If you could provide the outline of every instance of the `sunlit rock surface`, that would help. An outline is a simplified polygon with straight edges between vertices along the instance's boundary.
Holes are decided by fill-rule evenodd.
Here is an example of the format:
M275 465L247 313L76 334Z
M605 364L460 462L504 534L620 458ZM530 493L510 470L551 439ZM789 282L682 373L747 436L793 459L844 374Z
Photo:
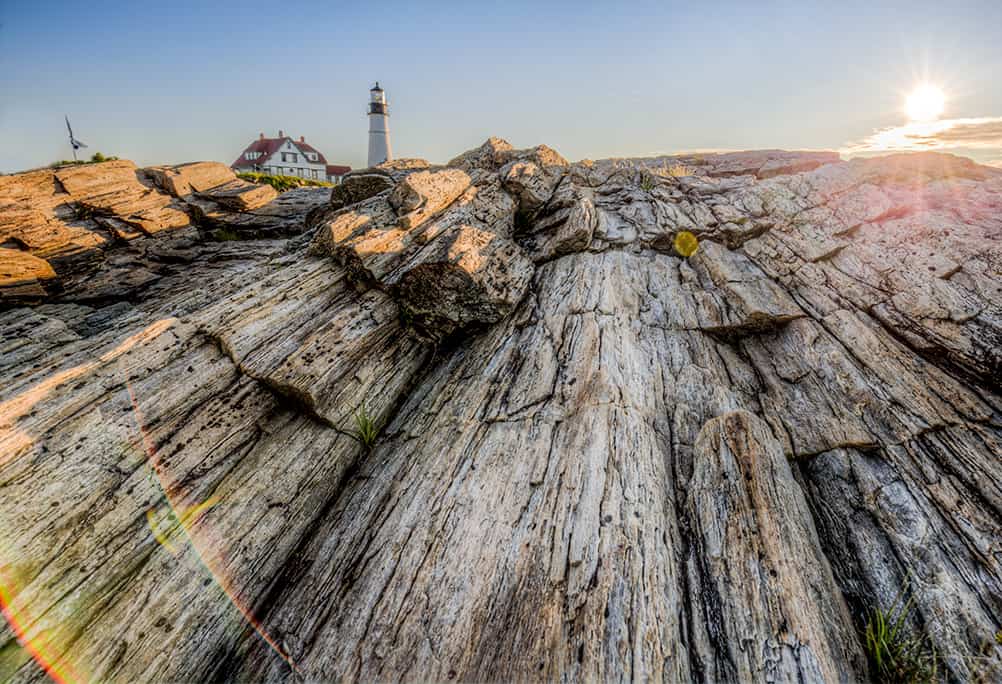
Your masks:
M994 681L1002 677L1002 398L1002 172L947 155L921 154L842 162L833 153L768 151L569 163L545 145L521 151L496 138L440 167L416 159L355 172L338 188L284 192L241 182L218 163L139 169L125 161L0 176L0 599L6 619L0 633L0 681L143 681L604 680L854 682L872 678L861 633L870 611L910 597L906 629L929 640L948 679ZM687 259L671 247L680 230L694 233L701 247ZM355 437L369 419L380 432L371 448Z

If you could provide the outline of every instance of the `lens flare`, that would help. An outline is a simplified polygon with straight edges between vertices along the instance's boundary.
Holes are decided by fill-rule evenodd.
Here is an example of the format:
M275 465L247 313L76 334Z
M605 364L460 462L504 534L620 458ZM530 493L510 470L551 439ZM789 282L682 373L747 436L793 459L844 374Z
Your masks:
M15 606L15 597L22 588L14 578L9 576L4 567L0 567L0 613L9 625L18 644L55 684L69 684L88 680L85 676L66 660L53 633L45 630L31 629L32 618Z
M219 497L213 496L200 503L187 507L172 499L164 468L145 425L142 413L131 384L127 382L126 387L140 438L132 442L133 447L142 446L154 485L160 490L165 508L146 510L146 520L154 540L174 557L179 557L186 543L190 546L196 559L238 612L242 619L270 649L296 673L302 672L282 646L270 635L241 598L239 589L233 586L222 569L218 549L207 543L195 529L204 525L205 513L220 504ZM69 626L62 623L43 627L38 613L31 610L26 593L32 573L20 570L8 559L0 557L0 615L8 624L24 655L0 664L17 668L33 660L50 679L58 684L94 681L93 673L83 668L87 664L74 661L72 649L67 647L72 640L71 635L65 631Z
M183 514L174 513L179 523L178 528L188 540L200 562L208 571L214 581L262 641L295 672L301 673L296 664L275 639L266 631L261 623L241 601L237 591L226 582L223 575L215 570L212 563L190 530L191 519L196 518L203 512L218 502L217 496L188 510ZM133 412L151 468L157 479L168 505L174 511L178 510L170 500L168 493L169 489L163 481L157 452L145 428L143 416L131 385L127 381L126 386L132 406ZM147 520L158 542L163 543L154 526L153 516L147 510ZM168 543L164 548L174 548Z
M676 236L674 240L674 248L678 254L687 258L693 255L697 251L699 243L697 238L691 231L680 231Z

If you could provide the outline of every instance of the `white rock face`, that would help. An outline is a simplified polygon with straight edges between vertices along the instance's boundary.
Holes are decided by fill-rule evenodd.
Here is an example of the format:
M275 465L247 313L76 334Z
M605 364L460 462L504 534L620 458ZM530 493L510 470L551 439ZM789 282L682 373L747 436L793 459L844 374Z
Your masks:
M833 153L759 152L570 163L545 146L521 151L496 138L440 167L412 161L354 174L324 202L216 182L213 168L195 165L139 172L128 163L66 176L68 185L30 174L0 178L0 241L20 265L0 285L0 594L13 621L0 632L0 681L41 681L54 662L68 679L111 681L602 681L606 680L852 682L872 679L861 631L872 608L889 609L902 591L912 599L906 629L936 648L941 672L958 681L1002 678L1002 550L1002 173L949 155L925 154L840 162ZM672 247L682 229L698 236L698 252L684 259ZM356 439L357 419L368 415L379 431L371 446ZM96 208L75 226L62 203ZM221 226L236 227L238 240L212 241Z

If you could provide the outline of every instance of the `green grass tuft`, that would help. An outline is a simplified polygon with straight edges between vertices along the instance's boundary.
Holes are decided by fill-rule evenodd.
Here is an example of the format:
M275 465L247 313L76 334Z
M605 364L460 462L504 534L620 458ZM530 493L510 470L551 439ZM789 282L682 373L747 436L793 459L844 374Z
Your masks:
M399 315L401 326L406 329L414 328L414 316L410 309L405 306L399 306Z
M363 403L354 414L354 418L356 426L353 436L367 451L371 451L378 437L379 430L374 420L368 413Z
M640 180L640 189L648 193L652 192L656 186L656 184L653 175L645 171L641 173Z
M911 636L907 629L906 622L912 608L911 598L902 603L902 598L909 588L906 582L888 612L877 608L872 610L865 629L865 649L878 680L890 684L923 684L936 682L938 661L935 651L925 638Z
M214 231L213 235L216 241L235 241L240 240L240 236L238 232L231 228L227 227L220 227Z
M94 214L94 210L92 206L81 203L77 203L74 209L74 218L77 220L87 220L93 218Z
M99 152L95 152L89 160L61 160L51 163L49 168L57 168L62 166L83 165L85 164L100 163L108 161L114 161L120 159L116 156L106 156Z
M277 191L281 193L295 188L307 186L312 187L331 187L333 184L323 181L302 178L295 176L271 175L253 172L248 172L244 173L237 173L237 177L249 182L261 184L269 184Z

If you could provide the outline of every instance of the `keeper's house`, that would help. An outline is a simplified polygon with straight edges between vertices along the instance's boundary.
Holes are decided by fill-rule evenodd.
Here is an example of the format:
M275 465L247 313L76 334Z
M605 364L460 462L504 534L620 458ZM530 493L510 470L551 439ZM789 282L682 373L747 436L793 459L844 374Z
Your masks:
M231 167L236 172L255 172L276 175L296 176L307 179L339 183L344 175L352 169L348 166L328 164L323 154L305 142L305 137L301 136L297 142L280 130L277 138L266 138L263 133L244 150Z

